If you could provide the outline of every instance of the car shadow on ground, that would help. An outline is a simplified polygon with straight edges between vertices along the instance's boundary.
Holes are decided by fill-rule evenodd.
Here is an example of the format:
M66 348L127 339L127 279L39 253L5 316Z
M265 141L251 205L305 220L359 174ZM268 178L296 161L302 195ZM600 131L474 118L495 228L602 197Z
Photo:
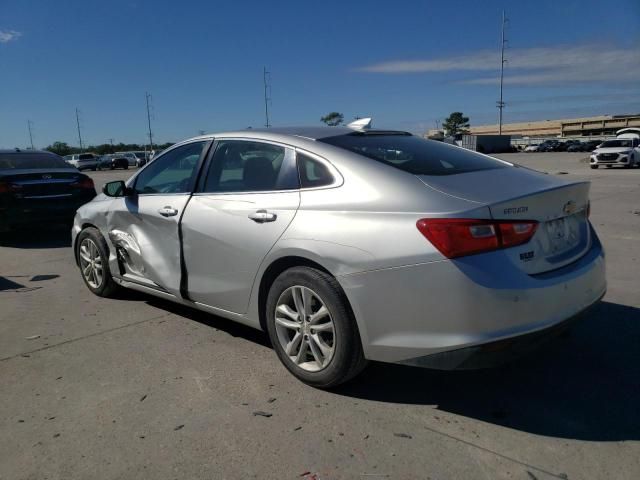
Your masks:
M546 436L594 441L640 440L640 309L608 302L601 302L570 330L529 355L499 368L471 371L438 371L387 364L374 363L355 381L336 390L338 394L381 402L434 405L437 409L522 431Z
M46 225L39 228L32 228L9 232L0 233L0 247L6 247L26 249L63 248L71 246L71 227L68 225Z
M439 410L530 433L554 437L590 441L640 440L640 309L609 302L601 302L568 331L527 356L498 368L470 371L441 371L374 362L354 381L333 390L334 394L375 401L402 404L433 405ZM153 306L267 347L271 345L265 333L223 318L137 292L127 291L122 293L123 299L146 301ZM428 409L424 414L433 415L435 411Z
M185 318L192 320L212 328L223 331L232 336L246 339L262 346L272 348L267 334L261 331L225 318L221 317L186 306L148 295L144 293L127 289L118 292L118 299L137 301L142 300L155 307Z

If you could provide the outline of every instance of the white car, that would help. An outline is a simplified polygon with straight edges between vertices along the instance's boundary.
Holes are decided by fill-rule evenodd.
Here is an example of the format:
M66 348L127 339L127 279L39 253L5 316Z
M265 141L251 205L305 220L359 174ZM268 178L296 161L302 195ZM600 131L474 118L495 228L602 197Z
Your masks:
M629 128L618 131L616 139L606 140L593 151L590 157L590 169L597 169L600 165L604 165L609 168L615 165L630 168L640 166L640 129Z
M529 145L523 150L526 152L537 152L538 150L538 146L537 144L535 145Z
M91 153L83 153L79 154L75 154L64 157L65 161L69 164L75 167L79 170L83 170L90 169L94 171L98 168L98 159L99 157Z

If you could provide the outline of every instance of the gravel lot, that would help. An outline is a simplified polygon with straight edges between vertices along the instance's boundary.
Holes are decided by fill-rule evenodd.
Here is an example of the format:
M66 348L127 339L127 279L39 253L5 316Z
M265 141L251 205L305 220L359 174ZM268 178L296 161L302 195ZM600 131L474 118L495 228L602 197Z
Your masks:
M73 261L67 230L43 229L0 240L0 479L148 478L153 479L255 478L294 479L379 478L402 479L638 479L640 470L640 170L591 169L579 160L586 154L542 153L501 156L532 168L592 181L592 220L607 250L609 290L604 300L581 324L537 353L499 369L470 372L442 372L375 363L357 381L332 392L317 391L296 381L279 363L264 334L222 319L132 292L112 301L95 297L84 286ZM99 189L108 180L130 176L131 171L90 172Z

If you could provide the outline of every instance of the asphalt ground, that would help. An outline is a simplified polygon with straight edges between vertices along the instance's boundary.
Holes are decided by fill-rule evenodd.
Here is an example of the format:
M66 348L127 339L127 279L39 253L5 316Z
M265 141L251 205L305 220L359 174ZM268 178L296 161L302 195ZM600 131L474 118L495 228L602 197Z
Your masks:
M505 159L557 175L592 180L592 221L607 251L609 290L603 301L569 332L530 355L503 367L484 371L446 372L374 363L356 381L328 393L298 383L279 363L264 334L232 322L131 291L115 299L101 299L88 292L73 261L68 230L48 227L0 238L0 479L248 479L375 479L638 479L640 470L640 170L589 169L579 153L504 154ZM99 189L107 181L131 176L132 171L89 172Z

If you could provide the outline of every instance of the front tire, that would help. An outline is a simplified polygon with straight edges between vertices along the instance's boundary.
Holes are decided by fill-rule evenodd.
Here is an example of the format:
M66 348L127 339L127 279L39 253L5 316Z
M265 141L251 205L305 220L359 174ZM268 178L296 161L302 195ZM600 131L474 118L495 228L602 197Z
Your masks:
M282 363L296 378L309 385L319 388L330 388L346 382L354 377L366 367L367 363L365 359L357 326L345 295L335 278L325 272L307 267L294 267L285 271L277 277L269 291L266 304L266 317L268 333L275 351Z
M89 227L81 231L77 240L76 254L80 268L81 275L85 284L93 294L103 297L111 297L119 288L112 278L108 264L109 250L105 240L97 228Z
M598 165L590 165L590 168L593 169L598 169Z

